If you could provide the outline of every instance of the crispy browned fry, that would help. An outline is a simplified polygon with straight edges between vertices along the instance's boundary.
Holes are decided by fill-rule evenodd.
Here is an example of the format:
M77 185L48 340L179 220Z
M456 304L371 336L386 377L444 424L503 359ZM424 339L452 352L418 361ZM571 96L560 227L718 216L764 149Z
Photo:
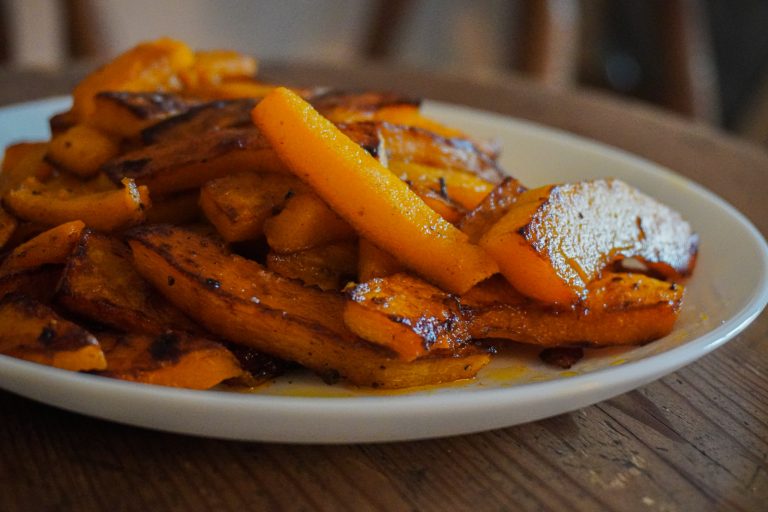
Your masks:
M157 199L152 198L152 206L146 213L146 223L153 224L186 224L193 223L202 219L202 214L199 202L199 198L200 194L195 190L183 191L170 195L162 196Z
M444 292L420 279L402 273L383 278L376 278L356 286L347 292L348 301L344 311L344 322L353 332L362 338L393 350L405 361L412 361L429 353L454 352L470 340L469 323L457 297Z
M264 222L285 204L289 197L297 192L307 190L302 182L292 175L279 173L253 173L247 172L228 176L209 182L202 187L200 193L200 206L208 219L226 241L231 242L253 239L262 235Z
M164 194L196 188L213 179L242 171L279 172L283 171L284 167L264 138L254 129L231 129L209 132L200 137L188 137L161 144L153 145L124 154L106 164L103 169L113 181L118 182L124 178L131 178L141 185L147 185L154 194Z
M336 123L350 123L364 121L382 121L397 125L418 127L427 130L443 137L454 137L467 138L466 134L456 129L442 124L423 116L420 112L421 100L389 92L372 91L354 92L333 90L323 92L310 98L312 106L330 120ZM494 160L499 156L499 148L497 144L472 140L478 149Z
M0 353L35 362L73 371L102 370L106 368L104 355L95 337L77 325L62 318L46 306L26 296L11 294L0 300Z
M677 212L619 180L596 180L571 184L551 185L524 192L504 216L478 242L497 262L502 273L516 289L529 296L545 302L564 304L574 302L584 293L588 284L608 265L625 257L642 259L649 267L667 277L679 278L690 273L695 263L698 239L687 222Z
M77 115L71 110L58 113L49 118L49 127L52 135L56 135L63 132L78 123Z
M480 295L473 296L472 292L461 300L474 311L471 330L474 338L504 338L527 343L549 346L569 345L590 346L640 345L665 336L670 333L679 314L683 298L684 290L682 285L662 281L640 274L617 274L605 273L603 277L589 284L585 300L572 307L560 308L527 301L518 306L505 298L490 301L488 295L497 294L494 290L476 302Z
M82 177L90 177L97 174L101 165L118 155L120 151L119 141L115 137L91 126L80 124L76 124L67 130L52 137L46 157L46 161L50 163L55 167Z
M331 209L325 202L312 192L303 192L290 197L282 211L277 215L267 220L264 224L264 232L271 248L277 253L291 253L330 243L353 239L356 235L354 229Z
M136 230L130 240L138 270L181 309L195 316L210 331L225 338L304 365L327 377L339 376L359 385L398 388L446 382L471 377L488 362L488 354L472 354L459 357L429 358L407 364L390 357L363 342L346 329L342 321L343 299L340 295L306 287L268 272L255 262L228 254L214 241L181 229L156 226ZM174 278L174 286L168 286L168 276Z
M384 143L388 160L415 163L438 168L445 168L458 170L474 174L490 183L498 183L504 176L495 159L479 149L477 144L469 139L457 137L444 137L418 127L397 125L385 122L376 122L375 125Z
M52 167L44 159L49 147L48 143L19 143L7 147L4 156L0 173L0 198L4 199L9 192L19 186L26 180L32 177L43 179L53 172Z
M336 243L287 254L270 253L267 258L267 266L269 270L288 278L298 279L306 285L317 286L323 290L339 290L348 282L355 279L357 268L357 244L353 242Z
M31 268L0 276L0 299L11 293L16 293L47 304L51 302L61 277L63 266L59 265L44 265L46 266Z
M358 282L365 282L377 277L383 277L405 271L405 268L397 259L368 240L361 237L358 241L359 252L358 255Z
M154 41L142 43L127 51L90 74L77 85L73 91L73 103L72 110L81 123L94 115L96 109L94 99L97 94L104 91L120 91L139 92L165 90L177 90L179 86L178 74L182 70L189 68L194 62L194 54L184 43L167 38L162 38Z
M56 297L57 301L69 310L89 319L132 333L160 334L169 329L200 333L200 328L158 294L135 270L128 247L117 238L88 231L80 241L76 251L69 259L63 274Z
M468 235L473 243L477 243L487 230L509 211L519 195L527 189L516 179L512 177L507 177L496 186L483 200L483 201L463 217L457 226Z
M0 250L8 243L15 231L18 225L17 219L12 215L7 212L0 206Z
M74 250L80 238L82 232L85 228L85 224L78 220L63 224L42 233L15 248L5 259L0 266L0 276L49 264L64 264L69 256Z
M394 350L406 361L445 349L453 350L473 339L498 338L545 346L579 345L592 346L631 345L642 344L664 336L670 332L678 315L683 295L683 287L641 275L625 274L611 274L590 284L589 293L584 301L572 307L557 308L532 301L522 296L501 280L493 279L480 284L462 297L456 297L407 274L398 274L357 285L349 291L344 316L346 325L362 338Z
M89 227L103 231L116 231L140 223L145 219L145 212L151 204L147 187L137 185L130 179L124 179L122 189L84 194L53 186L49 183L44 183L34 178L28 178L17 188L8 193L4 203L18 218L46 225L56 225L75 220L82 220Z
M166 142L192 136L201 136L207 132L221 130L229 128L251 127L250 112L257 101L250 98L233 100L221 100L202 104L190 109L186 112L169 118L144 130L142 134L143 141L147 144Z
M94 113L88 120L89 124L105 132L126 138L135 138L145 129L162 121L167 118L184 113L199 102L175 94L159 92L139 92L105 91L94 95Z
M239 377L243 372L234 355L219 343L203 338L179 332L168 331L157 335L135 334L100 333L98 337L107 361L107 369L98 374L123 380L152 384L201 390L208 389L227 379Z

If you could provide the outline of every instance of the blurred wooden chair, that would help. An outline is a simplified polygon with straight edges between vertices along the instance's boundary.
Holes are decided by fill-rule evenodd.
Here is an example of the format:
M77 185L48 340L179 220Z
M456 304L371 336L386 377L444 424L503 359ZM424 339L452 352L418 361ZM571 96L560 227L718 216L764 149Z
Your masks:
M59 65L63 62L92 57L98 55L101 34L94 18L93 0L3 0L0 4L0 64L11 64L30 65L34 67Z
M509 32L515 40L510 42L509 48L517 48L519 55L509 55L510 68L528 74L548 87L568 87L578 83L581 68L599 43L608 4L604 0L520 0L519 19L511 20ZM710 38L702 0L656 0L651 3L663 52L661 56L661 92L659 100L662 106L691 118L715 124L718 120L718 92ZM414 0L379 0L373 11L365 54L370 59L387 59L392 57L392 51L398 32L414 8Z

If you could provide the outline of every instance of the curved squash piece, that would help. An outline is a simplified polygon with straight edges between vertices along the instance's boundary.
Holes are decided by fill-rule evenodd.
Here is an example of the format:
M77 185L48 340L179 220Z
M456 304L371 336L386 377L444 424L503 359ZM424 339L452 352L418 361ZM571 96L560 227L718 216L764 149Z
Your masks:
M220 344L207 339L196 337L183 333L168 331L155 336L136 334L111 334L103 333L99 335L99 342L103 348L107 363L107 370L99 373L104 376L142 383L201 390L209 389L225 380L241 376L243 372L234 355Z
M138 186L130 179L123 180L124 188L115 190L79 195L70 194L63 190L51 189L36 179L32 177L7 195L6 204L18 217L45 225L54 225L81 219L88 227L101 231L115 231L141 223L145 218L145 212L151 205L147 186Z
M187 45L169 38L162 38L157 40L140 44L124 53L89 75L78 84L73 91L73 105L72 110L81 122L86 121L95 111L94 96L103 91L119 91L132 92L174 90L179 88L178 72L189 67L194 63L194 53Z
M487 353L472 353L455 357L429 358L407 363L391 358L388 352L369 345L352 334L345 326L341 318L345 300L341 295L306 287L267 271L259 263L229 254L214 240L177 228L156 226L137 229L131 234L130 243L138 271L179 308L192 315L211 332L224 338L303 365L330 379L343 378L354 384L373 387L400 388L448 382L472 377L490 361Z
M0 276L50 264L64 264L77 245L85 226L82 221L76 220L58 226L42 233L15 248L0 265Z
M117 238L102 234L87 231L80 240L76 250L70 257L64 270L56 295L56 301L68 310L88 319L128 332L159 335L169 329L197 333L202 330L155 291L153 287L140 276L133 265L130 251L126 244Z
M304 181L359 233L395 256L403 263L446 289L460 293L497 271L496 265L479 247L468 242L467 236L434 212L395 175L362 149L297 95L284 88L278 88L262 100L253 110L253 120L289 168Z
M497 338L550 347L569 345L592 346L637 345L663 337L671 331L679 313L683 295L682 286L661 281L643 275L625 274L610 274L590 284L587 299L573 307L554 307L533 301L521 295L502 280L488 280L461 297L450 295L408 274L397 274L357 285L347 292L348 301L345 308L344 321L351 330L362 338L395 351L401 359L408 361L446 350L454 351L473 340Z
M687 222L676 212L619 180L596 180L572 184L552 185L528 191L520 195L507 214L486 233L479 242L498 263L502 273L516 289L526 295L547 303L571 304L583 296L589 283L609 264L623 258L636 257L665 277L679 278L692 273L699 240Z
M38 363L74 371L102 370L106 368L106 361L100 345L94 336L77 325L62 318L46 306L34 300L21 295L11 294L0 300L0 353Z

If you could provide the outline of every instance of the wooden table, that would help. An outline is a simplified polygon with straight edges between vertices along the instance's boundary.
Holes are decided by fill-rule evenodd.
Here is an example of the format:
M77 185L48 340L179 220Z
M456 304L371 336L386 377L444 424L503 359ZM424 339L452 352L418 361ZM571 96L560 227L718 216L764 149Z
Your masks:
M109 423L65 412L0 391L0 510L290 510L649 510L767 510L768 498L768 315L763 314L751 327L725 347L682 370L638 390L575 412L525 425L474 435L407 443L337 446L300 446L218 441L161 433ZM516 116L579 134L624 149L664 165L705 185L744 212L765 235L768 231L768 153L704 126L698 126L646 107L587 92L554 92L516 78L444 76L370 65L338 69L320 66L272 66L266 66L265 75L294 82L398 89L414 94ZM0 104L67 91L82 73L82 67L59 73L0 73Z

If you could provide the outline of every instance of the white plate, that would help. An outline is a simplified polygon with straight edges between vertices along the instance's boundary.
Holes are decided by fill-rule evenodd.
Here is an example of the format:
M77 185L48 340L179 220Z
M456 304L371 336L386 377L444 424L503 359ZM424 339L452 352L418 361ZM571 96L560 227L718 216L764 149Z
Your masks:
M428 103L427 113L480 137L496 138L503 144L503 165L529 185L608 176L618 177L680 210L701 235L701 250L696 272L688 287L684 309L672 335L640 348L592 352L570 372L543 367L530 349L517 356L498 357L474 382L405 392L383 393L358 391L340 385L328 386L308 375L290 376L255 393L199 392L135 384L64 371L0 356L0 385L7 390L55 406L114 421L168 431L223 438L280 442L341 443L405 440L461 434L514 425L574 410L631 390L682 367L727 342L755 319L768 301L768 249L761 235L739 212L707 190L675 174L634 156L570 135L493 114L437 103ZM0 147L14 140L47 137L46 118L67 107L67 99L53 99L0 109Z

